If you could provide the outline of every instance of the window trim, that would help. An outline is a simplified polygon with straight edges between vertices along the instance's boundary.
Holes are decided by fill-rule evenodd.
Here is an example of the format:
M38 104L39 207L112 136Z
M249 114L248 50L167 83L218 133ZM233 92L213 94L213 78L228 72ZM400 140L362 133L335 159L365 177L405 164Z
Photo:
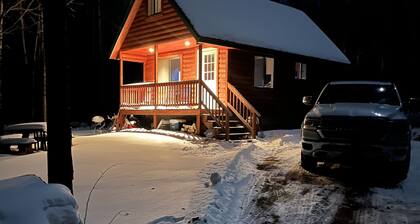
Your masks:
M183 81L183 77L182 60L182 54L174 54L170 55L161 57L158 58L158 62L160 60L168 60L168 62L171 60L175 59L179 59L180 70L179 73L179 81L167 81L170 82L179 82ZM169 78L170 80L170 77Z
M176 56L168 58L169 64L169 71L171 71L171 63L169 63L173 60L177 60L175 59L179 60L179 73L178 80L173 80L175 81L170 80L169 82L178 82L182 81L182 67L181 56L179 55ZM169 79L171 79L171 73L168 75L170 76Z
M148 0L148 4L147 11L148 16L152 16L160 14L162 11L162 0Z
M307 67L308 67L306 63L300 62L295 62L295 77L294 75L295 80L307 80Z
M254 64L253 81L253 86L254 88L267 89L274 89L274 84L275 66L275 58L273 57L263 56L259 55L255 55L254 58ZM255 75L256 77L255 68L255 61L257 57L263 58L264 60L264 70L262 75L265 76L267 73L267 58L269 58L273 60L273 65L271 77L271 85L266 87L267 86L261 85L263 86L257 86L255 82ZM263 78L264 80L264 77Z
M132 59L127 59L125 58L120 60L122 60L122 66L124 66L124 61L125 62L130 62L139 63L143 64L143 82L135 83L125 84L123 83L124 77L124 67L122 69L122 74L120 87L134 85L140 84L138 85L150 83L145 81L146 68L145 63L144 61L140 61Z

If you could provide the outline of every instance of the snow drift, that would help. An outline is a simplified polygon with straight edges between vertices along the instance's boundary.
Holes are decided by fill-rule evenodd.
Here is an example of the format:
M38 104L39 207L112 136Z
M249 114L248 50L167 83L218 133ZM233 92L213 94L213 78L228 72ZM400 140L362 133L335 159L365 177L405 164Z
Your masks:
M40 178L34 175L26 175L4 180L0 180L0 223L5 224L26 224L30 223L47 224L57 224L62 223L73 224L77 224L81 223L78 212L78 206L69 189L63 185L59 184L47 184Z

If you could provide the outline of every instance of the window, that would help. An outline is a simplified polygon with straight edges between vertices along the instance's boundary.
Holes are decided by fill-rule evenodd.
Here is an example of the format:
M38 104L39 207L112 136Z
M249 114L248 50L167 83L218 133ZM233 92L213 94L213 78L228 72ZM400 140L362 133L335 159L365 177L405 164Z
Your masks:
M274 58L256 56L254 62L254 87L267 88L273 88L274 76Z
M161 12L161 0L148 0L148 14L149 16L157 14Z
M134 62L124 61L123 64L123 83L124 85L128 84L139 83L144 81L143 78L143 70L144 66L143 63L138 63Z
M297 62L295 65L295 79L302 80L306 80L307 78L307 65L303 63Z
M163 58L159 59L158 64L158 82L168 82L179 81L181 80L180 63L180 58L178 57L173 57L171 58Z
M170 67L169 72L170 70L170 81L180 81L180 59L178 58L173 58L175 59L170 59L169 63Z
M203 80L215 80L215 54L203 54L204 61L203 64Z

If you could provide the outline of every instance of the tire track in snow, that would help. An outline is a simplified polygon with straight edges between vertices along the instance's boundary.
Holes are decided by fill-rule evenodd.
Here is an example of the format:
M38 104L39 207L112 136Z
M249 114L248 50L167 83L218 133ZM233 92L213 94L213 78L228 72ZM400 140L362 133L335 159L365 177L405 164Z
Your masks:
M255 174L253 171L256 163L251 154L255 147L254 145L250 145L248 148L244 149L238 153L228 166L224 175L222 182L215 186L215 193L213 201L209 205L205 218L208 223L220 224L225 223L240 223L239 221L243 208L244 204L247 200L247 196L250 190L250 186L255 180Z
M296 144L286 144L274 152L266 161L273 163L273 158L277 158L277 163L259 167L269 167L259 188L259 193L255 195L254 203L249 205L251 211L243 223L294 223L298 224L313 223L331 223L338 208L344 198L342 186L334 183L327 178L309 173L301 169L299 163L300 147Z
M314 177L310 176L302 177L299 175L309 175L299 168L289 171L281 180L279 185L279 174L274 174L270 175L265 182L265 186L268 184L274 184L273 190L281 193L265 192L263 193L268 195L267 199L275 198L274 203L267 208L261 205L256 207L263 213L249 223L294 223L298 224L327 223L331 223L337 210L343 199L342 188L333 184L318 185L314 179L314 183L307 183ZM298 176L296 176L291 179L286 175L290 175L290 172ZM264 195L259 193L257 203L259 202ZM306 178L305 182L300 178Z
M209 205L212 200L214 196L214 188L209 182L209 178L212 173L222 173L228 163L230 162L231 158L230 156L225 156L216 161L209 163L204 169L199 172L199 179L200 179L199 183L192 194L192 198L188 210L187 208L188 213L185 217L185 220L192 220L196 218L204 217L206 215Z

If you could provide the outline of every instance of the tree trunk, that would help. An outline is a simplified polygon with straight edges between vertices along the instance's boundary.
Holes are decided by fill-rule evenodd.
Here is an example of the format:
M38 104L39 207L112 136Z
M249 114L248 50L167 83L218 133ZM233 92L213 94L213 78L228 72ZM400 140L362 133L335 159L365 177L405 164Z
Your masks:
M42 67L42 108L43 120L46 121L47 121L47 100L46 81L46 66L45 47L45 33L43 32L44 28L44 13L42 10L40 13L40 24L41 30L40 28L41 34L40 36L41 40L41 47Z
M2 86L3 74L3 54L2 56L3 50L3 28L4 16L3 18L4 10L4 5L3 0L0 0L0 119L0 135L3 134L4 119L3 112L3 96L2 94L3 90Z
M25 18L24 13L26 12L22 11L21 10L20 21L20 28L21 35L22 45L24 60L25 65L28 65L28 59L26 43L25 29L25 25L24 18ZM23 2L20 2L20 7L22 10L26 7L23 6Z
M67 38L66 0L44 0L44 21L46 66L47 92L47 111L48 133L48 179L49 183L60 183L72 190L73 172L73 168L71 148L71 132L69 124L68 97L68 75L67 64L69 60L67 55L70 55Z
M34 64L33 69L33 76L35 85L33 90L41 94L41 98L37 98L39 97L38 93L35 101L34 99L35 107L41 112L37 113L36 119L39 119L43 121L47 121L46 112L46 89L45 58L45 50L43 26L44 23L42 7L41 5L41 10L37 16L37 24L34 48L33 60ZM40 106L37 105L40 103Z

